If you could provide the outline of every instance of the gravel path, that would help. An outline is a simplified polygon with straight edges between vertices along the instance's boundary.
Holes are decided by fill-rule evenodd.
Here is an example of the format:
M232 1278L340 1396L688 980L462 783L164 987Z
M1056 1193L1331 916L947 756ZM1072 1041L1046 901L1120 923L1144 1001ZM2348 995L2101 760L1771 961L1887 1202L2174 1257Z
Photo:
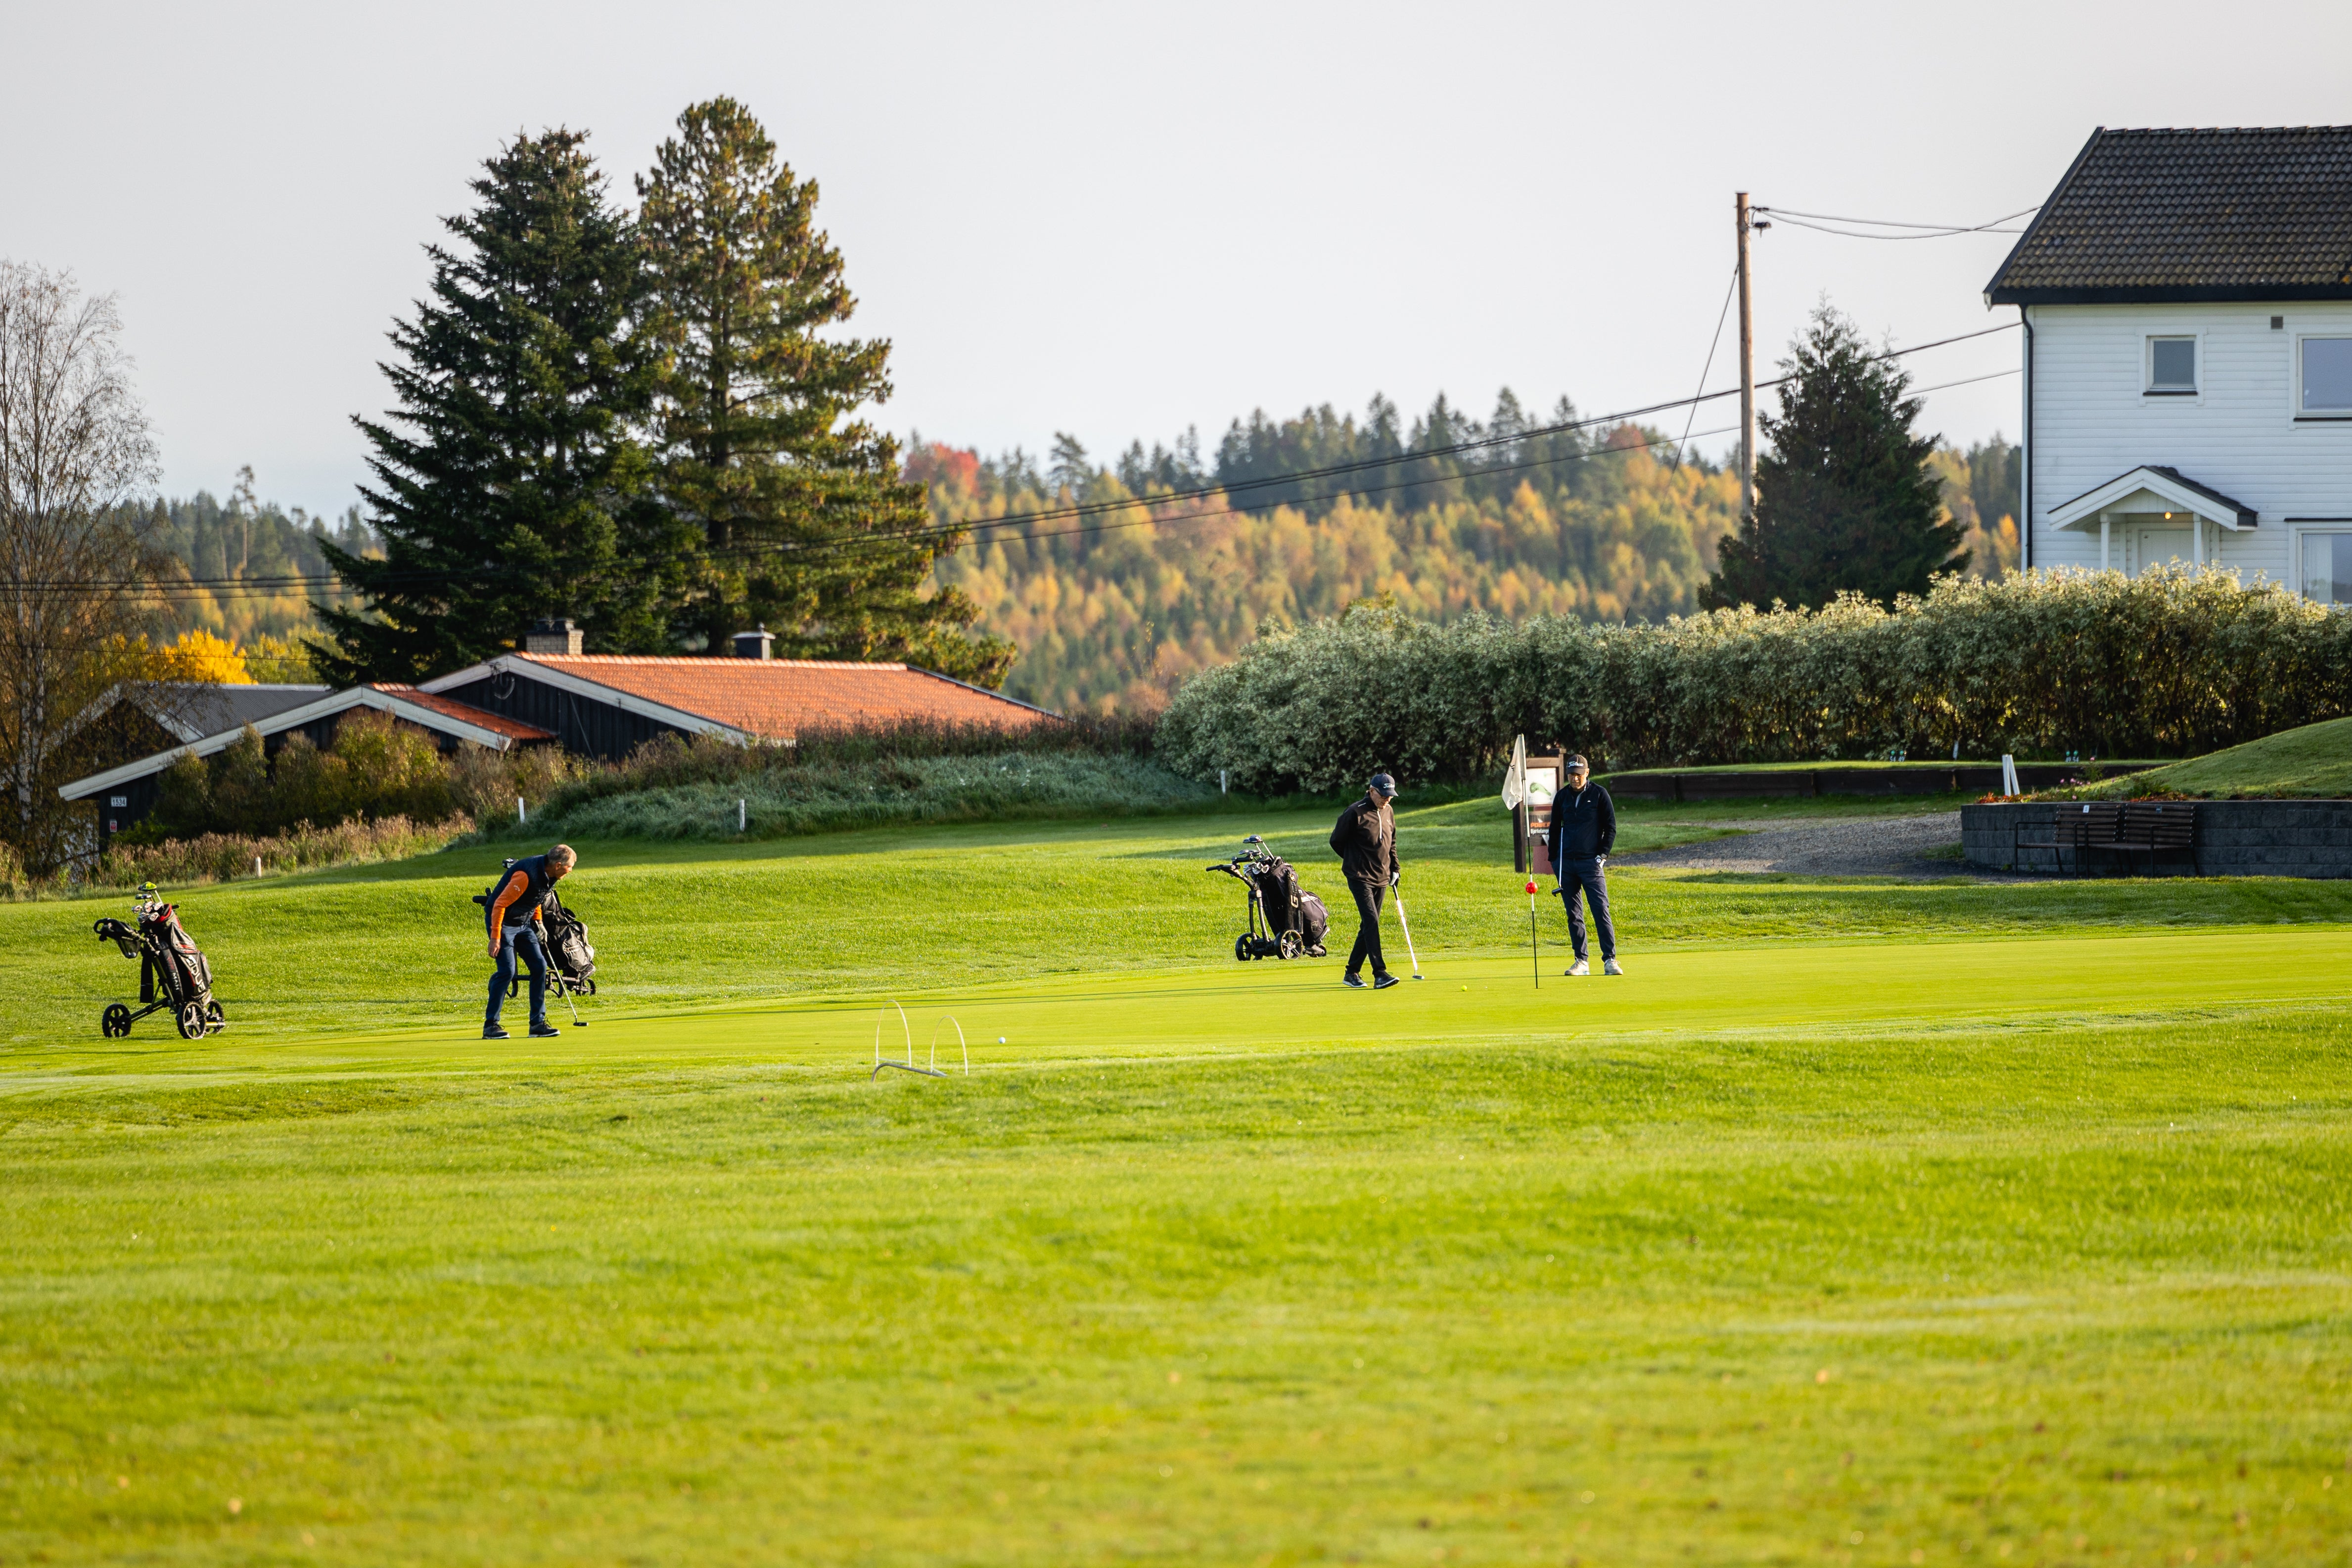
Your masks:
M1824 876L1945 877L1966 874L1958 861L1923 859L1926 850L1959 842L1960 813L1953 811L1917 816L1815 820L1646 853L1612 857L1624 864L1649 868L1751 873L1780 872Z

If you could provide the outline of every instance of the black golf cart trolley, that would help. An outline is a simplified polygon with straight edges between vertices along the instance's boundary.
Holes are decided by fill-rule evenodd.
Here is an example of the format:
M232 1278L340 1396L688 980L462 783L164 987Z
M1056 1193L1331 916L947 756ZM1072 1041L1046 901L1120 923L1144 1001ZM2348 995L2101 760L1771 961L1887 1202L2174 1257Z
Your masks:
M135 1020L168 1008L182 1037L194 1040L225 1027L224 1009L211 994L212 974L207 960L179 921L175 905L163 902L152 882L139 888L133 905L134 924L106 917L93 922L97 939L113 942L125 957L141 962L140 1007L136 1012L121 1002L106 1006L101 1016L101 1031L109 1039L127 1037Z
M1325 956L1323 939L1328 928L1328 913L1318 896L1302 889L1293 867L1267 850L1261 837L1253 834L1232 861L1210 864L1205 870L1232 876L1246 887L1248 929L1235 939L1234 952L1237 961Z

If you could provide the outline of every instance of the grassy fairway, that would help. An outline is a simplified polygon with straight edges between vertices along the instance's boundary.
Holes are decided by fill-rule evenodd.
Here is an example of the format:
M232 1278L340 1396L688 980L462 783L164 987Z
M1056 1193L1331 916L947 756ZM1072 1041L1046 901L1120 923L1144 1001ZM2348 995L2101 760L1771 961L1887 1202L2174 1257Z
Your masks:
M186 903L241 1027L211 1042L97 1039L94 1012L132 969L87 937L91 904L0 905L0 978L14 1037L0 1061L0 1562L846 1563L1277 1562L2343 1563L2352 1552L2352 1087L2344 1069L2352 891L2317 884L1905 885L1622 876L1631 976L1529 986L1524 908L1483 805L1408 816L1406 889L1431 981L1374 996L1340 990L1335 963L1222 963L1239 900L1197 867L1245 826L1216 822L945 830L661 854L592 846L574 888L614 981L586 1031L489 1046L470 1037L470 894L489 872L454 858L196 892ZM877 998L906 1003L919 1055L950 1013L972 1038L972 1076L867 1079ZM1318 821L1265 823L1328 892Z

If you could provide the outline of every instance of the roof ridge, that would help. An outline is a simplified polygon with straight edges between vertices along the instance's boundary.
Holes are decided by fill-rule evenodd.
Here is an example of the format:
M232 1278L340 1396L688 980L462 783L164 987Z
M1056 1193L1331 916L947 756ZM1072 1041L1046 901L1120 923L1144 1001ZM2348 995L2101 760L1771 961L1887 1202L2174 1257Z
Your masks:
M555 666L575 663L655 665L747 669L761 668L830 668L873 670L904 670L918 668L898 661L838 660L775 658L748 659L727 655L698 655L539 654L518 650L510 656Z

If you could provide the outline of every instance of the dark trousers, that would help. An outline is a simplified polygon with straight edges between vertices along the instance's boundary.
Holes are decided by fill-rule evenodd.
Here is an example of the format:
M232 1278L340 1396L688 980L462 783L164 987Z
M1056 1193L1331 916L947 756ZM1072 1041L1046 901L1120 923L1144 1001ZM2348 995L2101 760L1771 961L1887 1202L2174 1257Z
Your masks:
M1580 962L1588 959L1586 922L1577 894L1580 886L1591 910L1604 962L1615 956L1615 943L1603 863L1600 858L1567 859L1560 865L1559 891L1564 901L1574 955Z
M516 978L518 951L530 973L530 1020L532 1029L546 1027L545 998L548 973L545 956L535 931L528 923L502 928L496 968L489 982L485 1027L498 1026L509 986Z
M1356 903L1360 918L1360 930L1345 973L1358 975L1368 958L1374 976L1385 975L1387 972L1381 942L1381 912L1386 889L1384 884L1365 881L1350 877L1348 883Z

